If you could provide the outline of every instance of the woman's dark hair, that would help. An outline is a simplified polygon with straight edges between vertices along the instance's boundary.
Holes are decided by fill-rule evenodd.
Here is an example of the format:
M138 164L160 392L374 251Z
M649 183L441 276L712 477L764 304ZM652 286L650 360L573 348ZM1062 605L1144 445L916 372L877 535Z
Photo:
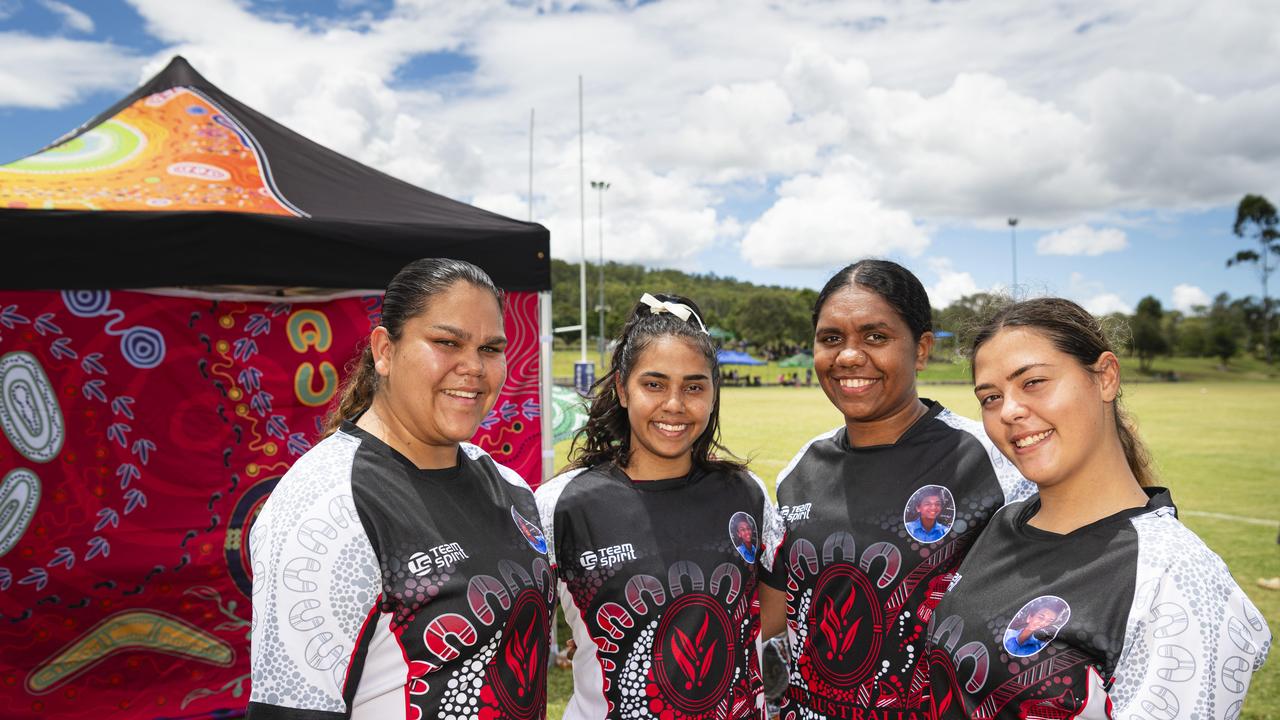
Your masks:
M927 293L918 278L903 266L889 260L865 259L849 265L837 272L823 287L815 302L812 319L815 330L821 310L832 295L848 287L855 285L875 293L885 300L899 315L909 327L914 340L918 341L924 332L932 332L932 312Z
M1104 352L1113 351L1101 322L1078 304L1064 298L1037 298L1007 305L979 327L971 343L970 358L974 359L981 346L1004 328L1026 328L1038 332L1048 339L1059 351L1072 357L1085 369L1091 371L1093 366ZM1141 487L1148 487L1154 483L1155 477L1150 454L1121 404L1121 395L1119 389L1112 405L1117 432L1129 467Z
M431 299L447 291L458 282L465 282L490 292L494 297L501 312L504 300L503 293L482 269L466 261L446 258L422 258L409 263L394 276L386 288L381 309L380 325L386 329L392 341L400 341L405 323L425 311ZM346 367L347 377L340 390L338 402L326 416L321 436L330 436L340 425L343 420L353 419L370 408L379 385L379 377L375 368L371 347L366 338L360 355Z
M685 321L669 312L654 313L649 305L638 302L617 338L609 369L593 386L594 399L590 405L587 422L575 435L568 469L589 467L608 462L623 468L629 463L631 431L627 409L621 405L616 387L626 384L639 357L655 340L665 337L680 337L702 354L708 362L713 390L713 405L707 426L691 447L693 467L704 470L738 471L745 468L745 464L724 458L734 456L719 443L719 420L720 378L716 343L698 322L702 313L692 300L678 295L656 294L657 300L686 305L698 316Z

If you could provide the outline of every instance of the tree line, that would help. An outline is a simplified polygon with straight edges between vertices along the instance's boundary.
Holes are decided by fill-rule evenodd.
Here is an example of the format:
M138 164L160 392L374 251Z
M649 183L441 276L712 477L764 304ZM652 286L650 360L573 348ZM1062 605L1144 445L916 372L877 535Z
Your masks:
M1251 296L1236 298L1221 292L1208 305L1194 307L1188 312L1165 309L1157 298L1149 295L1141 299L1132 315L1114 314L1108 318L1110 325L1120 331L1119 345L1127 347L1146 371L1159 356L1217 357L1224 365L1243 351L1269 361L1280 354L1280 333L1276 332L1273 300L1269 297L1268 282L1276 256L1280 256L1280 219L1274 206L1261 195L1245 195L1238 207L1233 234L1254 244L1227 256L1226 265L1254 265L1262 283L1262 299ZM741 344L760 353L776 357L812 347L811 313L818 294L814 290L762 285L710 274L691 274L669 269L648 269L640 265L609 262L604 267L605 337L616 337L629 312L644 292L674 292L694 299L701 308L704 322L729 344ZM964 347L968 333L1007 298L979 292L963 297L945 308L934 308L934 328L956 333L955 339L938 347ZM579 323L579 266L552 259L553 322L558 328ZM588 343L594 347L598 335L599 265L587 262ZM575 341L575 335L559 335L559 341Z
M811 346L812 329L810 319L817 292L813 290L760 285L712 274L691 274L669 269L649 269L639 265L609 262L604 265L605 337L617 337L629 313L644 293L673 293L692 298L701 309L703 322L724 340L726 345L739 341L747 341L750 347L772 354L780 354L791 348ZM579 265L552 259L553 323L558 327L577 325L579 321ZM594 347L598 333L599 265L587 262L587 320L589 345ZM576 341L577 334L561 334L559 340Z

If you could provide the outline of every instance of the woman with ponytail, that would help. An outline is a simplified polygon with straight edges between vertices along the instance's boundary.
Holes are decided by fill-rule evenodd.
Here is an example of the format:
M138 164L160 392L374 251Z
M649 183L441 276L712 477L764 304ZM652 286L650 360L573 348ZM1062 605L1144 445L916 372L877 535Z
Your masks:
M249 540L254 574L251 718L442 718L446 717L539 718L545 715L549 614L555 591L532 492L520 477L468 442L495 402L506 378L503 295L479 267L454 259L422 259L403 267L386 289L381 318L345 384L338 408L329 416L326 437L301 457L279 482L253 526Z
M1056 297L1012 303L979 329L972 343L973 378L986 434L1023 475L1038 486L1038 494L999 510L964 560L932 617L927 653L933 710L939 718L1115 717L1218 718L1239 716L1251 675L1263 665L1271 639L1267 623L1232 578L1223 561L1179 521L1168 491L1157 487L1147 451L1121 406L1120 365L1098 321L1076 304Z
M645 295L632 311L618 339L609 370L597 383L588 421L576 439L569 470L540 487L536 497L548 538L561 603L577 649L573 656L574 690L564 717L568 720L650 717L668 720L760 718L764 702L757 646L759 631L758 570L772 558L760 549L776 545L779 524L764 485L718 444L719 377L716 348L693 301L676 295Z

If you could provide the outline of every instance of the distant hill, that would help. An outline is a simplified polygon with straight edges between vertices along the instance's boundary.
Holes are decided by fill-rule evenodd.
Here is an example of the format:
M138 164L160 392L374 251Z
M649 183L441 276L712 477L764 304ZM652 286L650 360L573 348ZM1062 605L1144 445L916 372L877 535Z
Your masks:
M691 298L702 309L703 322L709 327L720 328L736 338L748 338L753 345L781 349L795 345L807 347L810 343L812 308L817 296L814 290L759 285L713 274L691 274L669 269L649 269L640 265L609 262L604 265L605 324L607 337L615 337L629 313L644 293L673 293ZM559 327L579 324L579 269L578 265L552 259L552 291L554 324ZM588 333L592 343L597 336L599 293L599 264L587 263L587 299ZM572 340L577 337L560 336Z

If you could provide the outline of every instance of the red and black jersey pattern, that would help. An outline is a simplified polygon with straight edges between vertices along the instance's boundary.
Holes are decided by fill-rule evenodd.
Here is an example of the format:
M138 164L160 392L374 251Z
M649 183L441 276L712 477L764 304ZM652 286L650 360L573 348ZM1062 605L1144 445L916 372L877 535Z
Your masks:
M758 568L767 555L762 549L776 542L778 523L761 482L747 473L701 472L670 480L634 482L616 467L604 466L562 475L541 487L536 497L551 541L562 604L579 648L574 659L575 688L565 718L654 717L662 720L760 718L763 702L757 641L759 633Z
M784 720L823 718L893 719L923 718L928 665L921 663L930 613L944 591L948 573L954 571L994 511L1012 499L1029 495L1033 487L992 447L977 423L957 416L928 400L929 411L892 446L853 448L843 427L810 441L778 478L778 505L787 532L765 582L787 593L788 628L792 647L789 688L781 706Z
M533 495L523 481L475 446L463 445L455 469L423 471L381 441L349 423L341 431L318 445L283 478L255 526L251 549L255 565L254 695L249 709L253 718L350 717L461 720L465 718L539 720L545 717L549 622L555 585Z
M926 652L931 685L930 709L939 718L1009 719L1237 717L1252 672L1262 665L1270 639L1267 624L1231 578L1222 562L1177 520L1167 491L1149 488L1149 504L1112 515L1064 535L1043 531L1027 524L1039 509L1039 496L1000 510L964 561L949 591L934 613Z

